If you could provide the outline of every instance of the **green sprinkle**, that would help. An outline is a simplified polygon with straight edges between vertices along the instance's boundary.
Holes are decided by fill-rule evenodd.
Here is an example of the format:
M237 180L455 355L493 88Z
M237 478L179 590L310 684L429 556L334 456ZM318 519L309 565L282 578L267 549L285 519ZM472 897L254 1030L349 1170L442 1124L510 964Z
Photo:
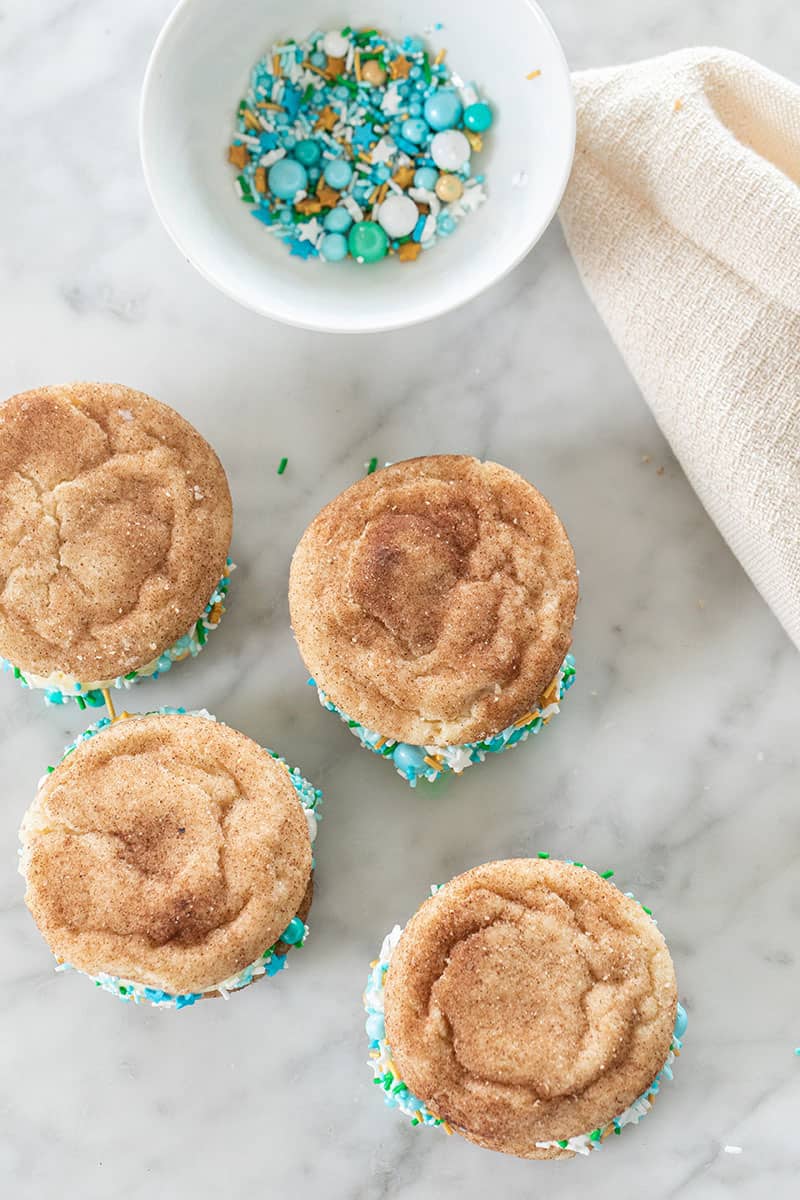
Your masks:
M245 99L242 99L239 104L238 109L238 113L241 117L243 115L247 107Z
M358 90L358 86L355 82L340 74L336 76L336 82L342 86L346 87L351 94L356 94Z
M432 80L432 73L428 54L425 52L423 56L422 71L425 82L429 84Z
M590 1137L590 1141L596 1141L600 1138L602 1133L601 1129L597 1128L591 1132Z
M340 31L342 36L346 37L350 35L352 31L351 25L348 25Z
M347 724L349 728L359 728L360 723L354 720L348 720Z
M652 916L652 910L647 907L648 906L642 905L643 911L649 915Z
M86 707L86 703L84 699L80 696L76 696L75 699L79 709L84 710Z
M419 1119L415 1117L411 1119L411 1124L412 1126L416 1126L420 1124Z
M574 860L573 861L573 865L579 868L584 868L584 863Z
M621 1127L617 1126L615 1126L615 1135L620 1135L621 1133Z
M200 646L204 646L207 639L207 635L202 620L198 620L195 627L196 636Z
M281 475L285 472L288 462L288 458L286 457L281 458L281 459L277 469L277 474Z
M560 1140L559 1139L558 1144L561 1148L566 1149L568 1146L568 1140Z
M608 870L602 873L601 873L600 877L604 879L610 879L614 874L614 870Z
M314 86L309 84L302 95L301 103L305 106L312 97L313 97L315 90Z
M376 457L372 457L369 462L367 472L368 475L374 473L377 467L378 460Z
M21 670L15 666L13 669L13 675L16 680L19 680L22 676Z
M548 859L550 858L550 854L546 852L539 852L537 856L541 859Z
M138 672L134 670L128 673L124 677L124 679L130 681L138 677Z
M47 769L47 773L51 773L56 769L52 766L48 766Z

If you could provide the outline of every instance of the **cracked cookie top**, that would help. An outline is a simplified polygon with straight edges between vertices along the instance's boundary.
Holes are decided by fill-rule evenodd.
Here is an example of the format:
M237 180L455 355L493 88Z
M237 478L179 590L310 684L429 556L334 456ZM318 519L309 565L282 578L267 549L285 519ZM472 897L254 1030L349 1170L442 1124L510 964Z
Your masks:
M430 1109L468 1138L486 1147L525 1157L555 1157L560 1152L536 1147L536 1143L559 1141L604 1126L642 1095L665 1063L671 1044L678 999L674 969L663 935L641 906L590 870L557 861L518 859L485 864L453 879L423 904L405 929L393 953L385 985L386 1037L401 1078Z
M307 819L285 766L240 732L199 716L151 715L121 720L76 747L44 781L22 824L22 870L27 882L26 903L51 949L58 958L91 975L105 973L178 994L202 990L239 972L274 943L303 905L311 875L311 850Z
M455 745L495 734L537 705L569 650L578 591L574 553L562 523L545 498L520 476L505 467L466 456L446 455L402 461L360 480L325 507L307 529L294 555L290 581L290 605L293 629L303 657L317 684L347 716L388 737L415 744Z
M199 617L225 570L232 525L231 499L223 467L207 442L177 412L142 393L117 385L83 383L35 390L14 396L0 406L0 654L22 670L45 677L59 671L88 684L121 676L153 660L186 632Z

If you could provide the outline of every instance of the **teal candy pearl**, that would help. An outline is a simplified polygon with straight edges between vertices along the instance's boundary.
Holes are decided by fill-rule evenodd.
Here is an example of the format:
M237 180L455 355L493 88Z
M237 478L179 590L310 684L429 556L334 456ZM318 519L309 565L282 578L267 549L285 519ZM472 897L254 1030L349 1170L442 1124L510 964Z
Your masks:
M157 662L157 670L161 673L165 673L169 671L173 665L172 661L168 655L165 654L160 656Z
M270 190L274 195L281 199L288 200L293 199L298 191L305 190L308 182L308 174L305 167L297 160L289 158L283 158L273 164L269 169L268 182Z
M348 254L348 244L347 240L343 234L334 232L325 234L320 245L320 253L322 258L328 262L339 262L346 258Z
M462 104L456 92L449 89L440 89L427 98L424 107L424 116L429 126L436 131L441 131L453 128L457 125L462 113Z
M483 102L479 102L469 106L464 113L464 123L469 130L478 133L484 132L490 128L493 122L493 115L488 104Z
M422 167L415 172L414 181L415 187L433 191L440 175L434 167Z
M368 1017L365 1024L366 1032L371 1041L378 1041L385 1037L385 1023L383 1015L379 1013L371 1013Z
M303 922L299 917L294 917L282 934L280 940L290 945L295 945L301 941L304 935L305 927Z
M312 139L305 139L297 143L294 151L294 155L298 162L305 167L310 167L315 165L319 162L321 155L321 149L319 143Z
M314 51L310 57L310 61L314 66L324 69L327 65L327 56L324 52L318 51Z
M348 241L350 253L357 262L370 264L378 261L386 255L388 248L388 237L384 230L376 222L368 221L362 221L355 224L350 231Z
M391 754L396 767L408 776L412 777L425 770L425 753L423 749L409 744L399 743Z
M324 172L324 177L327 184L334 189L340 191L347 187L351 180L353 175L353 169L349 162L343 159L333 159L327 163Z
M344 234L349 230L352 224L352 218L347 210L341 206L333 209L324 217L323 224L326 231L331 233Z
M674 1036L680 1039L684 1036L688 1023L688 1016L682 1005L678 1004L674 1032Z

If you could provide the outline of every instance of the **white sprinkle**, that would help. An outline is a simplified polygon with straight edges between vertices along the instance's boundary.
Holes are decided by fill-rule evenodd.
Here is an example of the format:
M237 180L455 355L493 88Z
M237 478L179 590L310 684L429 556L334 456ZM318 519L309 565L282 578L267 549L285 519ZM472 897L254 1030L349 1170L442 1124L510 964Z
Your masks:
M261 156L259 163L261 166L268 167L286 155L285 149L278 147Z
M742 1147L733 1145L727 1145L723 1148L725 1153L737 1155L742 1153Z
M512 177L512 187L520 189L526 187L529 181L529 175L523 170L521 170Z

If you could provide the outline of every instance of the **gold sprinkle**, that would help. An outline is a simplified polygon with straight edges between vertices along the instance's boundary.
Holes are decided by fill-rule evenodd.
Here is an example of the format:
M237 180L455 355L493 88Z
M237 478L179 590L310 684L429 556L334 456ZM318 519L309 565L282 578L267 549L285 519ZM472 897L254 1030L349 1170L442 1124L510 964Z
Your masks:
M321 112L316 122L315 126L316 130L321 128L329 132L339 122L339 115L329 104Z
M413 183L415 172L414 167L409 165L398 167L393 176L394 182L403 189L407 189Z
M453 1130L451 1126L445 1121L443 1121L441 1127L449 1137L453 1134Z
M281 77L282 73L281 68L281 64L280 55L274 53L273 58L273 74L277 77Z
M384 182L380 187L378 194L378 198L377 203L382 204L386 197L388 190L389 186L388 182Z
M304 215L315 215L321 212L322 204L319 198L309 196L295 203L294 207L296 211Z
M425 756L424 760L425 764L438 771L440 770L443 764L443 760L439 757Z
M361 62L360 52L357 50L354 55L354 67L356 79L360 83L362 79Z
M260 101L256 103L256 107L266 110L273 111L282 112L286 111L284 106L270 101Z
M444 60L448 51L444 48L441 48L433 60L433 65L436 66L440 65Z
M526 76L526 79L531 80L540 76L542 73L541 69L535 69Z
M530 711L522 717L515 723L514 727L517 728L521 727L531 722L539 715L538 711Z
M254 173L254 185L256 190L261 194L265 194L267 190L266 168L260 165ZM217 624L221 616L221 612L216 612L220 605L215 605L212 609L209 615L209 619L212 624Z
M677 112L681 110L683 106L683 101L679 98L675 100L673 108L674 111Z
M332 78L336 78L339 74L343 74L345 70L346 62L345 58L332 57L328 57L327 66L328 75Z
M363 151L359 151L358 157L362 161L371 165L372 163L372 159L371 155Z
M480 133L468 129L464 131L472 149L476 152L480 152L483 148L483 141Z
M411 68L411 63L404 55L400 55L389 63L389 70L390 74L393 79L408 78Z
M305 61L301 64L304 68L318 75L327 80L332 79L328 71L322 68L317 67L309 61Z
M244 169L250 161L250 155L248 149L243 143L239 145L233 145L229 146L228 161L240 169Z
M377 750L382 748L386 743L386 739L382 737L375 743L373 748ZM374 963L370 965L374 965Z
M101 689L104 700L109 713L112 724L117 718L113 702L108 688Z
M407 242L401 243L399 249L399 260L402 262L411 262L416 261L422 251L422 245L412 240Z
M243 114L246 127L252 130L260 131L262 127L256 115L248 109L246 109Z

